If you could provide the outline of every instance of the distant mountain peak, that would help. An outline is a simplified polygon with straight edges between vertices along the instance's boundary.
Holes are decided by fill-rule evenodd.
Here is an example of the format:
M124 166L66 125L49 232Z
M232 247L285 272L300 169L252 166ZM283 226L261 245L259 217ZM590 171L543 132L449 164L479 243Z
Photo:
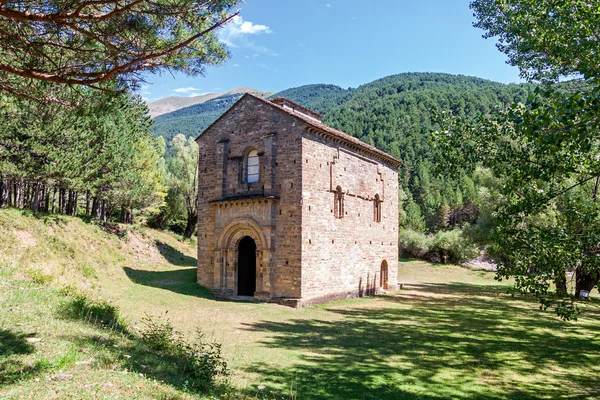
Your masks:
M223 93L207 93L202 95L186 97L182 96L168 96L148 103L149 113L151 118L155 118L161 115L167 114L184 108L204 103L210 100L226 95L241 93L246 93L246 92L259 95L263 97L271 95L271 92L265 92L255 89L247 87L239 87Z

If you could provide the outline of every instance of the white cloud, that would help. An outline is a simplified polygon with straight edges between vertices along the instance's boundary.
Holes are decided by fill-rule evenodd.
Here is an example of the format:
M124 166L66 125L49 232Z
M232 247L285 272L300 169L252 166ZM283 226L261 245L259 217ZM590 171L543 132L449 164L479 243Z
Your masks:
M222 32L222 36L229 37L233 37L247 34L254 35L264 33L268 34L272 32L268 26L260 24L255 24L249 21L244 21L242 17L238 15L234 17L230 23L226 25Z
M183 87L181 88L174 89L174 92L179 93L187 93L196 92L202 89L191 87Z
M263 46L256 45L249 37L272 33L272 30L267 26L262 24L258 24L248 21L244 21L242 17L236 15L219 33L219 37L222 42L231 47L243 47L253 49L272 56L277 56L277 53Z
M330 8L331 6L331 4L326 4L326 7Z
M188 97L192 97L201 96L211 93L209 92L193 92L188 95Z

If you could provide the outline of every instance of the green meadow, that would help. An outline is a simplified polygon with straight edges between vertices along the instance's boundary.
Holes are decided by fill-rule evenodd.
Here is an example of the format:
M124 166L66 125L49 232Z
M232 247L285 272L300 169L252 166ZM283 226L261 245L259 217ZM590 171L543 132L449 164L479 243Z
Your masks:
M509 282L496 282L493 273L449 265L436 265L418 261L401 261L398 280L404 289L389 295L340 301L302 309L293 309L277 305L215 300L209 291L195 284L195 242L143 227L103 226L77 218L36 215L16 210L0 210L0 398L152 398L171 399L204 398L177 379L177 371L141 343L138 332L143 328L142 318L147 316L170 321L175 328L190 336L198 329L210 340L221 343L232 373L229 379L231 389L210 395L219 398L312 399L597 399L600 395L600 299L596 291L590 301L582 304L582 313L576 322L563 322L550 311L540 311L537 302L529 296L508 294ZM108 325L67 312L73 299L62 294L66 286L118 308L121 323Z

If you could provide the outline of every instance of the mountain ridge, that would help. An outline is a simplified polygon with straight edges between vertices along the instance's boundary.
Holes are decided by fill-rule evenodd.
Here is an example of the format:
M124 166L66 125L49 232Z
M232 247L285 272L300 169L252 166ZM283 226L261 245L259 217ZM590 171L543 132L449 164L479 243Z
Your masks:
M171 113L183 108L185 108L204 103L215 98L230 94L245 93L247 92L261 95L263 94L270 95L274 92L265 92L255 89L247 87L239 87L222 93L215 93L211 92L196 96L176 96L176 95L164 97L147 103L150 117L154 119L162 115Z

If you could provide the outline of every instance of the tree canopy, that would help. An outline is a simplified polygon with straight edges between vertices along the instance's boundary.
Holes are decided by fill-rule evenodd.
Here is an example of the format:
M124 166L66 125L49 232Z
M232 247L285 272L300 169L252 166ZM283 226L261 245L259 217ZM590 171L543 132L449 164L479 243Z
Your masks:
M598 28L600 24L600 14L597 2L585 0L478 0L470 3L478 22L473 25L484 30L486 38L496 37L498 41L497 48L507 55L509 64L519 67L523 78L530 80L557 80L560 76L581 75L586 78L597 77L600 63L600 54L598 50L600 39Z
M499 199L493 212L496 216L491 235L491 250L499 260L498 278L515 277L517 289L536 294L544 308L553 305L560 316L567 319L575 317L578 309L573 297L569 297L568 277L572 275L574 282L572 295L576 298L595 287L600 277L600 204L597 200L600 183L600 90L597 80L600 68L596 59L600 51L600 42L594 31L598 25L597 4L582 1L478 0L471 4L478 19L474 26L486 29L485 37L499 36L499 49L509 55L509 63L519 66L524 77L546 81L548 85L538 87L525 103L516 102L489 115L470 120L446 114L439 121L442 128L432 136L434 146L440 156L441 169L459 171L483 167L492 171L503 183L495 187ZM560 87L549 83L565 75L585 77L587 81ZM553 282L556 288L554 293L549 289Z
M63 85L74 87L85 86L98 88L108 81L117 82L113 88L120 89L134 85L140 80L142 72L155 73L165 69L193 75L202 74L206 65L220 63L228 57L227 51L215 36L215 30L229 21L235 15L230 10L239 0L178 1L168 0L140 1L136 0L92 1L66 0L38 0L34 1L0 1L0 90L21 96L38 99L56 100L65 94Z

